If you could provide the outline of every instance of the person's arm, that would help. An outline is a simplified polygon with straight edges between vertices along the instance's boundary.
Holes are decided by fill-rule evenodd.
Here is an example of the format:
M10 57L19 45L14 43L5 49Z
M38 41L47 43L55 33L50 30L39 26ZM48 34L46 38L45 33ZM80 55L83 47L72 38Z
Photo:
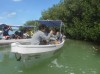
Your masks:
M9 30L13 31L13 30L10 25L8 29Z

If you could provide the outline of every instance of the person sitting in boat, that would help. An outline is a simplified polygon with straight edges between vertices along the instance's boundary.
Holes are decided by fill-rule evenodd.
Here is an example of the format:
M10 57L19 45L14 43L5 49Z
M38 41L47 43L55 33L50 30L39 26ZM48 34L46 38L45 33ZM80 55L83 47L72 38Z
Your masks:
M56 32L57 34L57 29L52 29L53 33L50 38L50 41L54 41L57 40L57 36Z
M19 31L15 31L14 35L13 33L12 35L12 39L21 39L20 35L19 37L20 33Z
M7 25L3 28L3 33L4 39L9 39L10 38L9 31L9 30L13 31L11 27Z
M66 37L63 30L62 29L61 34L59 31L59 37L58 39L61 43L64 39L65 40Z
M50 42L48 43L53 44L59 44L61 42L57 39L59 39L59 31L56 29L52 29L53 33L50 39Z
M47 27L44 25L40 25L39 28L39 30L33 34L31 42L31 44L36 45L42 45L47 44L47 43L49 40L52 34L52 31L50 31L50 32L46 37L45 32Z
M50 32L50 29L47 27L45 31L45 34L47 37Z
M64 33L62 29L61 34L59 30L55 29L53 29L53 34L50 39L50 44L58 44L62 42L64 39L65 41L66 35L65 37Z

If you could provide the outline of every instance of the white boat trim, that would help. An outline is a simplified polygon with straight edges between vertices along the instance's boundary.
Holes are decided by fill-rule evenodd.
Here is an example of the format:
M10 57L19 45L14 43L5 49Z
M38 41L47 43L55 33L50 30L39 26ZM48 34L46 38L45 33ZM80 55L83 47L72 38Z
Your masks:
M63 41L59 44L55 44L45 45L22 45L19 43L12 43L11 46L11 52L15 53L26 54L31 54L35 53L33 54L37 53L41 53L45 52L54 51L60 49L63 45L65 41Z

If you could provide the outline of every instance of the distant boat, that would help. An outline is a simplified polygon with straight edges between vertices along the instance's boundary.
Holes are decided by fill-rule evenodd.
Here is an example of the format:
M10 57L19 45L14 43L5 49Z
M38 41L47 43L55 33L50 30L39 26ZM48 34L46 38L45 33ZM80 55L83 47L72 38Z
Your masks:
M5 40L1 39L0 41L0 45L10 44L15 42L24 43L30 42L30 39L13 39Z

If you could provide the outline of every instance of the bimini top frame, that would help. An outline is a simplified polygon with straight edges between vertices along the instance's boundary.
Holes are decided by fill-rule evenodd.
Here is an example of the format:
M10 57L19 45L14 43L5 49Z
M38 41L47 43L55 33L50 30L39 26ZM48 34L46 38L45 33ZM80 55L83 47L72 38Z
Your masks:
M49 27L60 27L60 34L61 32L61 28L63 24L64 23L60 20L35 20L35 22L37 22L41 24L45 25Z
M40 22L38 23L45 25L49 27L52 27L55 26L53 27L58 26L62 26L63 25L61 20L36 20L36 22Z

